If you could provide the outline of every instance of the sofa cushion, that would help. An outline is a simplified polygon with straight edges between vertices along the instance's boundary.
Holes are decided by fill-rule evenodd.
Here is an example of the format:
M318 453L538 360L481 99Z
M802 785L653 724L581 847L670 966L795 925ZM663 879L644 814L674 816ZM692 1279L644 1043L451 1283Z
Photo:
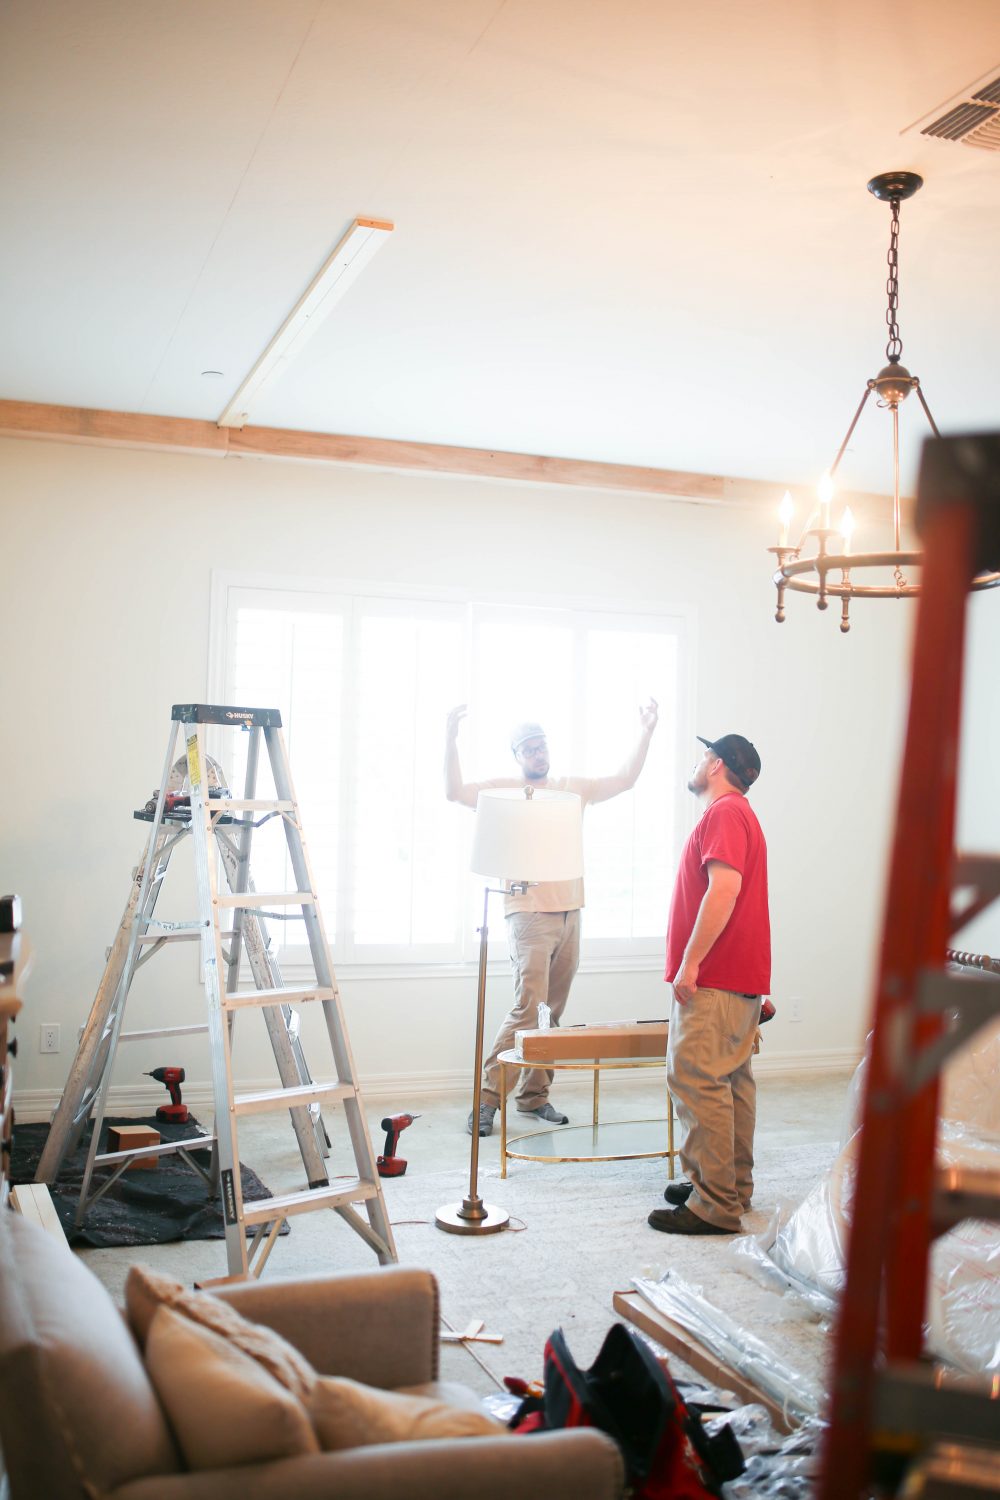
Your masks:
M181 1468L175 1446L131 1333L104 1288L67 1246L11 1211L0 1213L0 1441L17 1493L66 1497L99 1495L140 1476L175 1473Z
M239 1348L232 1340L168 1307L160 1307L150 1324L146 1347L146 1366L176 1435L188 1467L194 1470L225 1468L318 1452L319 1444L302 1402L263 1367L262 1363Z
M347 1378L319 1376L308 1400L308 1409L321 1446L325 1451L379 1444L476 1436L500 1437L507 1430L484 1413L422 1395L382 1391Z
M250 1322L234 1309L207 1293L189 1290L176 1280L141 1265L130 1267L125 1286L126 1310L133 1330L141 1346L145 1347L151 1325L159 1308L167 1307L200 1326L209 1328L261 1365L277 1381L301 1400L306 1399L316 1379L316 1373L308 1361L283 1337L262 1325Z

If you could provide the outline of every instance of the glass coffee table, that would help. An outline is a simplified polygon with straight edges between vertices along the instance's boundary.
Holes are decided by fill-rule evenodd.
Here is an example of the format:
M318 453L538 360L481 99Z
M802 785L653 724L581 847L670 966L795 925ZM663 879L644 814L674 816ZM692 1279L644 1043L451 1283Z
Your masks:
M534 1064L552 1071L587 1071L593 1074L592 1121L588 1124L547 1127L524 1134L507 1136L507 1102L509 1089L516 1080L508 1080L508 1070L518 1071L532 1064L518 1058L514 1049L500 1052L497 1060L500 1068L500 1176L506 1178L508 1159L547 1162L593 1161L664 1157L668 1160L668 1176L673 1179L675 1158L673 1102L665 1085L666 1119L602 1122L599 1118L600 1074L605 1069L627 1069L658 1068L666 1073L663 1057L629 1057L550 1059Z

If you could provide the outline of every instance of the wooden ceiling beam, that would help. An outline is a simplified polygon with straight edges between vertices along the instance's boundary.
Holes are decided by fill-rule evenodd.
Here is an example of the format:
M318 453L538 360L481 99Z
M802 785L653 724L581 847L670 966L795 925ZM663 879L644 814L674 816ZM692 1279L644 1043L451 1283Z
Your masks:
M224 428L210 421L7 400L0 400L0 435L223 457L230 455L304 462L364 466L415 473L450 474L507 481L635 492L709 503L748 502L776 503L785 486L782 482L520 453L267 427ZM884 495L839 491L838 498L855 506L884 505ZM800 503L813 502L813 491L807 486L790 486Z

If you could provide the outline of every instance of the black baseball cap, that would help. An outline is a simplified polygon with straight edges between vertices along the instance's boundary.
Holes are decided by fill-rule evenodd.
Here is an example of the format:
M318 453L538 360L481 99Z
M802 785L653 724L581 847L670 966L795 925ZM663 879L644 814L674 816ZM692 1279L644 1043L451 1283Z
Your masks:
M737 776L747 790L757 780L761 769L760 756L751 742L739 734L728 734L716 740L710 740L697 735L698 740L719 757L729 770Z

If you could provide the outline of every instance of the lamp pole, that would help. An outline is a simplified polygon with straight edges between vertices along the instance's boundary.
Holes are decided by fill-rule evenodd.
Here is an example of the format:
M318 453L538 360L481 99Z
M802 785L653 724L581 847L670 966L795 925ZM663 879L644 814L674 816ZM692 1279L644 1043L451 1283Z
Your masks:
M519 789L485 789L479 793L471 868L476 873L499 879L512 869L519 874L516 882L505 877L503 888L485 886L480 941L473 1094L470 1121L472 1138L469 1192L461 1202L444 1205L435 1215L436 1226L447 1232L466 1235L488 1234L504 1229L509 1223L508 1211L483 1202L478 1192L479 1118L481 1103L488 937L488 912L491 893L523 895L531 884L578 879L582 876L581 803L578 794L543 790L538 796L531 784Z
M469 1192L461 1203L450 1203L439 1208L434 1219L438 1228L451 1233L471 1235L498 1232L507 1226L510 1217L506 1210L484 1203L478 1193L479 1119L481 1096L488 939L488 906L493 887L486 886L484 890L483 920L480 930L480 945L472 1110L472 1136Z

